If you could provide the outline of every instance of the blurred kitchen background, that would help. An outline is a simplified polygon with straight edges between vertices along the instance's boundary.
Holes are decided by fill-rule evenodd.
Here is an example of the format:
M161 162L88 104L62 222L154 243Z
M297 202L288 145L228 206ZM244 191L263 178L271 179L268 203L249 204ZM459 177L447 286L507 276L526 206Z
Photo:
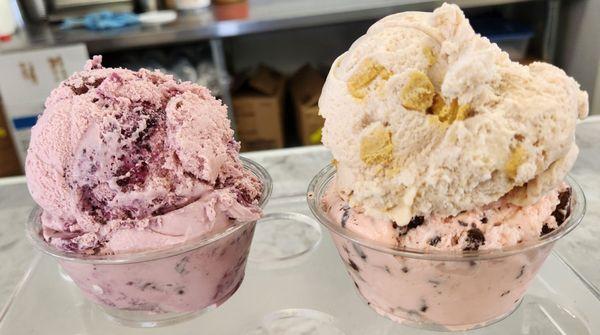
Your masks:
M183 80L196 82L207 87L228 105L237 136L246 151L319 144L322 124L317 103L327 72L335 57L348 48L377 19L396 12L411 10L431 10L443 3L439 1L406 0L193 0L0 0L0 177L22 174L22 164L28 143L30 129L43 109L44 100L52 89L73 72L79 70L91 55L102 54L104 66L159 69ZM562 67L590 93L591 113L600 113L600 0L464 0L455 2L463 8L477 31L487 37L509 53L512 59L523 63L544 60Z

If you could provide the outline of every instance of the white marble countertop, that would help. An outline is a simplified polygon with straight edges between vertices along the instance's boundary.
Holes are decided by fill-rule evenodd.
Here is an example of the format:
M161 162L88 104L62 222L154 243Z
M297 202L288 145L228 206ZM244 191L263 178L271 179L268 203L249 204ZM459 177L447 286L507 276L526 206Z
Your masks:
M600 232L600 173L600 116L590 118L578 126L577 140L581 150L579 158L572 172L575 179L582 185L588 201L588 210L581 226L563 240L559 241L556 249L560 255L595 291L600 298ZM4 307L10 299L11 295L35 254L24 235L24 226L33 203L28 193L23 176L0 179L0 272L0 319ZM273 197L282 197L304 194L311 179L321 168L331 160L329 152L321 146L306 147L249 153L244 155L263 165L270 173L274 182L274 190Z

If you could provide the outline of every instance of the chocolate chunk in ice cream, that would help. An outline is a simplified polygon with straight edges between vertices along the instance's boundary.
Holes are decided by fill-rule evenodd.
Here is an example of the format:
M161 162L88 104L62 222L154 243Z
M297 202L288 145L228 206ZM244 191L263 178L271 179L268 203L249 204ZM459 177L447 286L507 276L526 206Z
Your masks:
M485 244L485 237L483 233L480 229L476 228L472 228L467 231L466 246L462 249L465 251L471 251L478 250L481 245Z

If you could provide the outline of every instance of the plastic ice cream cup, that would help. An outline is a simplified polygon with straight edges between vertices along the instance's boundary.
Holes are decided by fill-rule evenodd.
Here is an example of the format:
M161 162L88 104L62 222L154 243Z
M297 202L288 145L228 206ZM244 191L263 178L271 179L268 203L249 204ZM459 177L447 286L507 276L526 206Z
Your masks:
M208 234L186 242L156 250L110 255L87 255L63 251L46 242L41 235L42 226L40 221L41 209L37 206L31 213L27 228L27 234L32 243L43 252L54 257L86 297L101 307L113 321L129 326L152 327L175 323L192 317L221 305L237 291L244 277L245 268L256 221L242 222L235 222L224 231ZM259 203L263 209L269 199L272 188L272 181L267 171L260 165L248 159L241 158L245 168L256 176L264 187Z
M449 331L462 331L486 326L503 319L517 309L528 287L549 254L555 242L573 230L583 218L586 206L584 194L580 186L568 175L566 181L572 189L571 202L571 214L559 228L530 243L522 243L517 246L500 249L459 252L455 251L423 250L391 247L362 236L343 227L329 218L321 205L321 200L335 176L335 168L329 164L313 178L308 189L308 204L315 217L329 230L341 258L360 295L373 310L396 322L418 328Z

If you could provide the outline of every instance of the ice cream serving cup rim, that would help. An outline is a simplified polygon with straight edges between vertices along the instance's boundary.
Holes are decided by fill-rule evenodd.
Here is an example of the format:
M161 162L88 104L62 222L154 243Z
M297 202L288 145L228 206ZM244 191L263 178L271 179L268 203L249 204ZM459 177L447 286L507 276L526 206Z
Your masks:
M550 244L570 233L581 221L586 210L586 201L584 193L580 186L571 176L567 175L565 180L572 189L571 204L571 214L560 227L534 241L500 249L495 249L471 251L458 251L424 250L409 248L402 248L384 244L365 237L343 227L330 219L321 206L323 194L335 176L336 170L332 164L327 164L311 181L308 188L307 199L309 207L314 216L331 232L343 238L370 249L397 256L430 260L447 261L469 261L501 258L533 250Z
M36 205L31 212L28 221L26 229L26 234L31 243L43 252L62 260L73 262L114 265L136 263L161 259L178 255L196 249L206 246L226 237L256 221L235 222L232 226L215 234L211 234L207 236L201 236L195 239L156 250L108 255L86 255L62 250L45 241L42 235L42 229L40 217L42 213L42 209ZM248 170L256 176L261 182L263 186L263 190L260 198L258 204L261 208L265 207L272 192L272 178L263 166L245 157L240 157L244 168Z

